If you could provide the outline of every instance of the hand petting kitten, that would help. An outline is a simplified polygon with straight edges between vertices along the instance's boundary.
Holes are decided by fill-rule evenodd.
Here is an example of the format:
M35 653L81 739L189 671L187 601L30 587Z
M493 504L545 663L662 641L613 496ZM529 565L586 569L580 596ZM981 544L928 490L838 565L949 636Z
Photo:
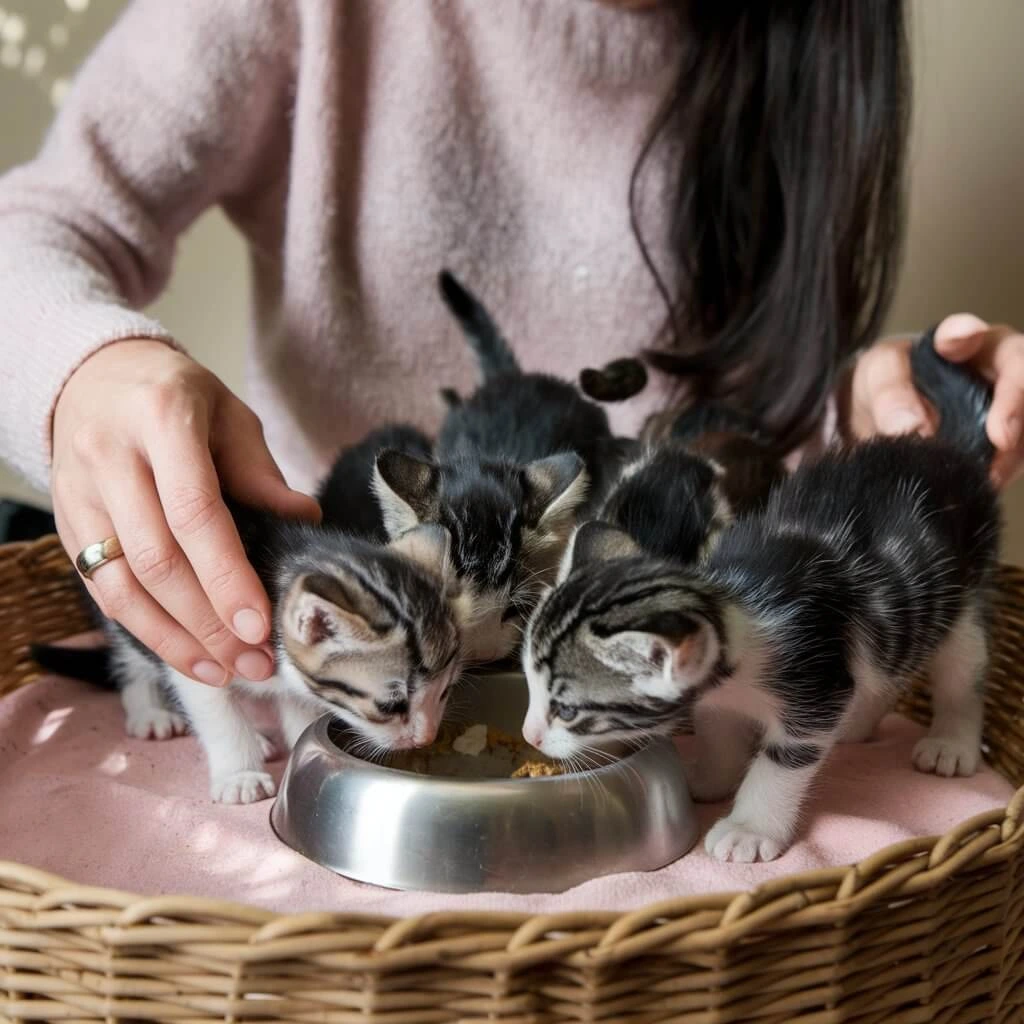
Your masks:
M993 485L1001 489L1020 475L1024 451L1024 334L1009 326L990 324L973 315L964 313L946 317L936 329L935 346L940 355L954 363L964 364L994 385L994 395L986 426L988 437L997 450L991 469ZM842 428L854 438L865 439L879 433L892 436L911 432L930 437L936 429L936 414L914 387L910 369L910 338L881 340L860 356L840 400Z

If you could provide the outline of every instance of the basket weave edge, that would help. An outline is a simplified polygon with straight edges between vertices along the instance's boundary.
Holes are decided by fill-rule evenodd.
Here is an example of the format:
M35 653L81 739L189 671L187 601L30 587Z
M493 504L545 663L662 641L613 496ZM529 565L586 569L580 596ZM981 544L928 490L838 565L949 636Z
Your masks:
M105 938L132 945L132 933L148 925L199 924L235 926L254 960L277 954L283 942L294 955L321 950L324 935L365 930L364 948L347 947L354 969L376 972L410 964L450 962L450 945L485 932L491 939L472 956L480 967L522 968L554 954L577 965L598 966L670 946L695 951L719 949L765 928L798 927L807 920L844 922L874 901L904 899L963 874L1015 858L1024 848L1024 785L1005 806L959 824L942 836L916 839L892 845L855 864L788 875L742 891L673 898L629 912L602 911L536 915L467 911L401 918L328 912L285 914L227 901L177 895L149 898L112 889L84 886L26 865L0 860L0 920L19 928L58 912L64 917L106 911ZM67 597L76 585L57 538L0 547L0 601L5 597L7 576L49 572L52 594ZM66 606L48 634L33 639L60 639L89 621ZM999 574L1006 589L1024 607L1024 570L1004 565ZM55 579L61 573L69 579L66 587Z

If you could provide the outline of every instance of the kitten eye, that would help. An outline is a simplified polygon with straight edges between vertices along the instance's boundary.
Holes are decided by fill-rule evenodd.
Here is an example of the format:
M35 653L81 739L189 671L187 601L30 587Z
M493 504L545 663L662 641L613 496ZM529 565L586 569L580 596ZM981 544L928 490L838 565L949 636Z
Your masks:
M375 706L380 713L387 716L406 715L409 711L409 703L407 699L403 698L395 698L389 701L375 701Z
M575 718L577 713L576 709L572 707L563 704L559 704L554 709L558 718L563 721L568 722Z

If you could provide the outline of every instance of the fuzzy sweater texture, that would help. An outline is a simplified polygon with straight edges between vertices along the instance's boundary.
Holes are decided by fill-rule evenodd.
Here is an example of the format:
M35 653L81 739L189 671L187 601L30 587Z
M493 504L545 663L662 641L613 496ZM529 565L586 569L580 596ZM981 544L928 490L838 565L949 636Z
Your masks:
M527 368L568 374L649 345L664 320L664 310L629 229L629 174L670 76L675 39L667 12L626 10L588 0L136 0L83 67L37 159L0 177L0 330L5 356L0 367L0 454L36 485L47 487L51 413L64 381L85 358L111 341L139 335L189 346L141 311L164 287L172 268L177 237L206 209L218 203L248 242L252 273L252 311L246 398L264 422L269 443L293 487L312 488L339 447L381 422L401 417L431 430L441 418L438 386L473 387L477 368L436 294L436 272L448 265L489 305ZM665 176L656 158L645 175L640 214L656 256L663 249L659 227ZM613 412L618 429L633 429L658 400L658 386Z

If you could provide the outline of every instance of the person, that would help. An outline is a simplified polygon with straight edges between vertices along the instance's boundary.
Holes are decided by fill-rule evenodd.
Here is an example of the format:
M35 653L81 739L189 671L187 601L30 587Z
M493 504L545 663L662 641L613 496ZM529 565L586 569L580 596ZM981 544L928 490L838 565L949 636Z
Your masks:
M345 0L136 0L85 64L37 159L0 180L0 291L4 345L0 453L33 483L50 486L58 531L100 607L178 670L209 684L271 676L268 599L247 562L220 492L297 517L319 516L309 492L339 447L386 419L437 426L439 386L471 387L474 365L433 291L437 271L448 265L492 307L528 368L570 375L608 359L656 347L693 396L714 395L740 404L793 449L821 444L831 418L853 436L931 429L930 413L910 384L906 338L873 342L888 304L899 256L908 98L907 42L900 0L565 0ZM202 211L219 204L247 241L253 278L248 405L188 355L186 344L139 310L161 292L172 267L176 239ZM1024 337L1011 329L961 314L944 320L937 335L943 355L975 365L996 383L988 431L1000 454L994 473L1001 484L1018 468L1024 392ZM633 429L668 396L664 385L615 411L619 429Z

